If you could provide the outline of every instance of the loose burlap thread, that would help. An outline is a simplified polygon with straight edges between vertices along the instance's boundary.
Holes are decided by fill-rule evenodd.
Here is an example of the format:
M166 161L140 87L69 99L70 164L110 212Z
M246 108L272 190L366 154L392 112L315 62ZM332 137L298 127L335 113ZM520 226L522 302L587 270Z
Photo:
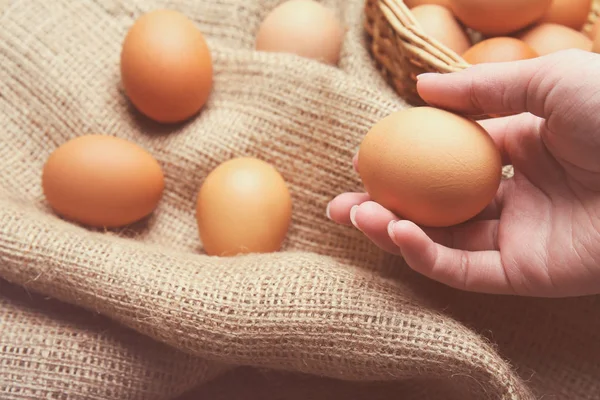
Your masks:
M365 133L378 119L406 105L382 79L367 50L362 24L362 1L324 0L348 27L339 69L285 54L263 54L253 50L253 37L262 18L281 1L253 0L110 1L26 0L3 3L0 21L0 325L0 399L305 399L353 398L358 399L600 399L599 298L549 300L477 295L450 289L415 274L396 257L381 252L354 229L333 225L324 215L325 204L337 193L362 189L349 161ZM47 205L40 188L41 170L48 155L66 140L87 133L111 134L130 139L149 150L162 165L167 179L164 199L152 217L130 227L114 231L93 231L58 218ZM205 34L215 57L215 85L208 105L194 120L175 126L159 126L139 115L126 100L119 81L119 50L124 35L138 15L159 7L172 7L189 15ZM295 206L292 226L281 253L222 258L204 256L194 220L195 197L204 177L220 162L240 155L253 155L276 165L289 184Z

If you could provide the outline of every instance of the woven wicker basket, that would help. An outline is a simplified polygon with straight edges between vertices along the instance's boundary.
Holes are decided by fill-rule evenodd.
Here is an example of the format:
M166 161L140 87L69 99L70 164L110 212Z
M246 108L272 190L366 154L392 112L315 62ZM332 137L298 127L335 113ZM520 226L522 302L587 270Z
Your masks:
M366 0L365 12L366 16L365 28L370 38L370 46L373 56L378 63L384 76L401 96L414 105L422 105L423 101L418 95L416 89L416 76L421 73L428 72L446 73L460 71L470 65L456 53L424 33L408 8L402 0ZM600 13L600 0L593 0L593 6L584 30L590 30ZM482 37L475 32L469 31L473 44Z

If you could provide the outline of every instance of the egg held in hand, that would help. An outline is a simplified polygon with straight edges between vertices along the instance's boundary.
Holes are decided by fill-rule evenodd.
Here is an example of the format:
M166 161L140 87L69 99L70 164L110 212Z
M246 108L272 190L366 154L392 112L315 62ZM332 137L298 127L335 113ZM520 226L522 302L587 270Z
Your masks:
M233 158L219 165L205 179L199 191L197 199L196 216L200 238L205 251L208 255L221 256L234 256L249 253L266 253L278 251L282 245L291 222L292 208L292 201L287 185L280 173L267 162L251 157Z
M421 226L434 227L445 227L463 223L480 213L493 199L501 182L502 174L501 156L493 141L486 131L476 122L446 111L430 107L416 107L393 113L375 124L365 137L359 148L358 169L362 182L371 199L394 213L400 218L408 219Z
M213 81L213 70L211 52L201 32L190 19L178 12L167 10L156 10L141 16L133 25L126 35L122 48L120 62L122 82L127 96L136 108L147 117L162 123L177 123L189 119L203 108L211 93Z
M115 228L135 222L147 216L155 210L162 196L164 188L164 176L159 163L145 150L136 144L121 138L104 135L85 135L71 140L58 147L49 157L43 168L42 180L43 192L48 202L55 212L71 221L94 227Z

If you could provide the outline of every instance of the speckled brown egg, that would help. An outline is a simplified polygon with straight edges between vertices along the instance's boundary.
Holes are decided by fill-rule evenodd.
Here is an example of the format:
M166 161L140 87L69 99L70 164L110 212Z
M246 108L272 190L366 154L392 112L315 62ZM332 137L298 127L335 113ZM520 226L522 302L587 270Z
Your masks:
M49 157L43 169L42 180L43 191L46 199L55 212L67 219L87 226L113 228L122 226L138 221L153 212L161 199L164 187L164 179L161 167L151 154L136 144L121 138L105 135L84 135L71 140L58 147Z
M446 227L464 222L477 215L492 201L500 184L502 173L501 156L492 139L482 127L473 121L446 111L430 107L415 107L396 112L386 117L373 126L360 145L358 159L358 170L365 188L372 199L393 212L399 217L410 220L420 225L432 227Z

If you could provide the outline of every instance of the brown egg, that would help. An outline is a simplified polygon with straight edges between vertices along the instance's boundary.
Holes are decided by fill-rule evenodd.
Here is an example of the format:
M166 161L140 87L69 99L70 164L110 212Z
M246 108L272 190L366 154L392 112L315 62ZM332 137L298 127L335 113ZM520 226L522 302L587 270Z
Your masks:
M310 0L288 0L275 8L270 12L260 26L256 38L256 47L257 51L291 53L302 57L314 59L322 62L334 65L338 63L345 33L345 30L333 12L316 1Z
M580 32L562 25L545 23L536 26L520 34L518 37L530 46L541 56L553 53L562 50L575 48L590 51L592 50L592 41L584 34Z
M157 206L162 196L164 185L163 173L159 164L147 151L135 144L124 139L103 135L86 135L71 140L63 144L52 153L44 166L42 179L43 191L48 202L55 211L67 219L89 226L111 228L123 226L137 221L149 215Z
M553 0L550 7L538 23L553 23L566 26L576 30L581 30L587 20L591 10L592 0Z
M470 39L462 27L457 21L450 10L442 6L426 4L415 7L411 11L425 33L430 37L435 39L458 54L465 52L471 45Z
M449 8L451 7L451 0L405 0L404 2L407 7L411 9L418 6L422 5L431 4L443 6Z
M541 18L549 8L552 0L452 0L452 9L457 18L467 26L487 36L498 36L507 35L517 31L533 23Z
M538 55L531 47L521 40L509 37L496 37L481 41L465 52L462 56L468 63L473 64L514 61L534 58Z
M151 119L164 123L172 123L181 122L188 119L200 111L207 101L212 89L213 70L210 50L202 34L192 21L182 14L174 11L164 10L157 10L144 15L137 20L126 35L121 52L121 72L123 85L127 95L136 108Z
M248 253L265 253L278 251L284 240L291 222L292 206L291 197L284 179L274 167L260 159L243 157L229 160L221 164L208 175L202 185L197 198L196 216L200 237L205 251L208 255L231 256Z
M360 146L358 160L358 170L366 190L372 199L393 212L400 218L408 219L419 225L434 227L452 226L466 221L480 213L493 199L500 184L502 173L501 157L492 139L480 125L470 120L446 111L429 107L415 107L396 112L381 120L368 132Z

